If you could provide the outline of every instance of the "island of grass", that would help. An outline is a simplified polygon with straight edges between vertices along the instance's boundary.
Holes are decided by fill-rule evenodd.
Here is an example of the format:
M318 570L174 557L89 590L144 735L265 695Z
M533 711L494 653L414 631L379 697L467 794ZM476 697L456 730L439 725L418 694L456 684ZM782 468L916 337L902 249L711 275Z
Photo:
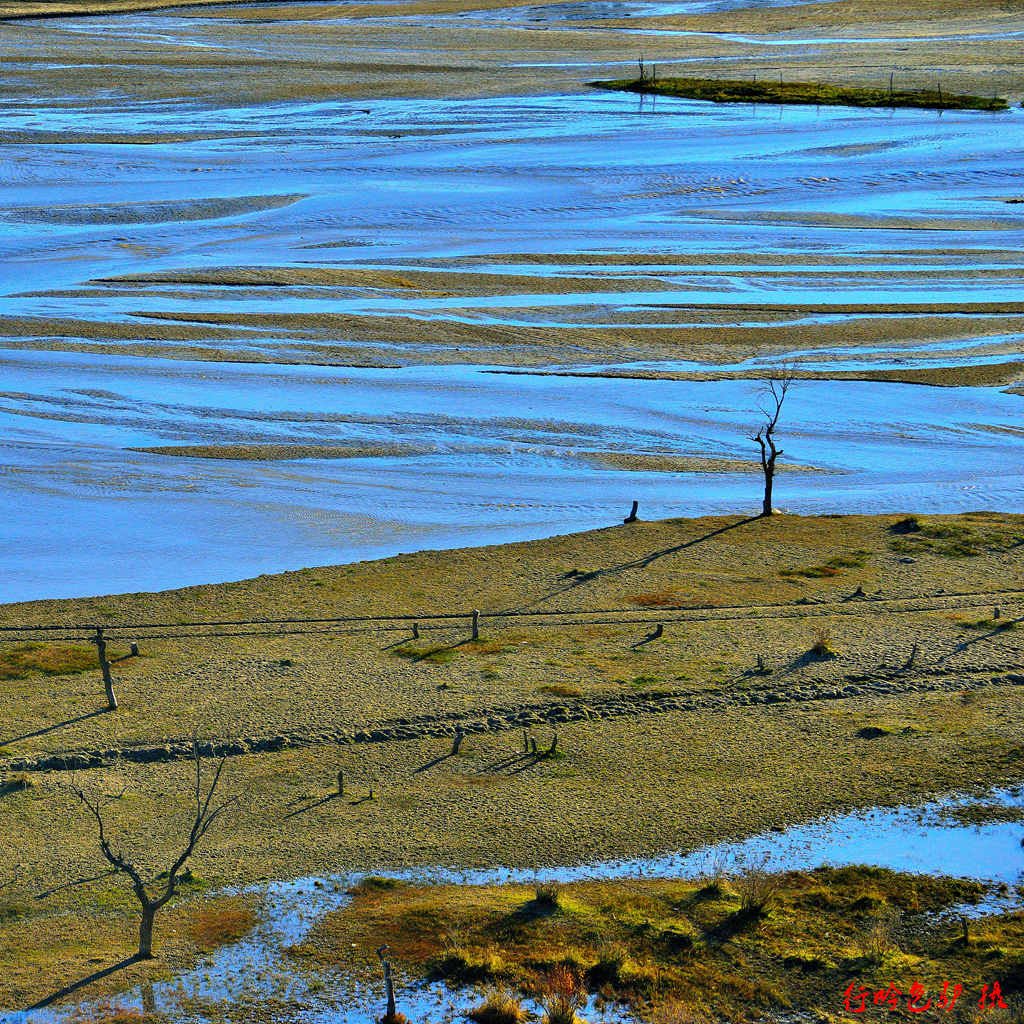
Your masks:
M951 1022L972 1020L983 986L998 977L1007 1000L1017 1000L1024 977L1021 943L1024 915L1016 911L973 919L965 932L957 914L981 898L983 887L977 882L898 873L874 867L852 866L770 875L757 869L697 880L584 881L565 885L415 886L383 878L368 878L352 890L352 903L320 920L290 953L295 963L315 969L344 967L374 977L377 946L386 935L395 965L407 981L442 980L452 988L475 986L501 993L510 1012L495 1014L493 996L468 1016L482 1024L510 1024L525 1019L516 1009L519 994L538 1000L547 1010L546 1022L581 1021L575 1013L591 995L623 1005L647 1020L667 1024L759 1020L784 1010L822 1020L842 1018L846 998L855 1014L862 993L868 1021L938 998L944 981L955 977L964 997L947 1014ZM882 1001L873 995L894 980L900 988ZM567 1014L552 1013L552 995L569 1003ZM918 1001L909 988L916 981L924 994Z
M854 86L835 86L819 82L777 82L765 80L736 80L685 77L649 78L597 81L589 83L594 88L693 99L721 103L761 103L892 108L897 107L1002 111L1009 107L1003 97L983 97L947 93L938 88L934 90L895 90Z

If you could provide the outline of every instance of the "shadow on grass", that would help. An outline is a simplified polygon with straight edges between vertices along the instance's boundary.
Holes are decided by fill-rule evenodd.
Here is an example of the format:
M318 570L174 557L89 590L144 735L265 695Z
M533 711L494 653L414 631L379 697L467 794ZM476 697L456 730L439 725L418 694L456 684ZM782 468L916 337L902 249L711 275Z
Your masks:
M408 659L414 663L435 658L448 652L453 652L466 645L472 642L471 638L466 638L449 645L437 646L416 654ZM410 640L406 640L401 643L392 645L388 648L384 648L385 650L399 647L406 643L410 643Z
M449 751L421 765L413 770L413 774L422 773L456 756L454 752L450 750Z
M331 793L326 796L311 802L283 816L282 820L286 821L292 818L299 816L339 798L340 793Z
M639 558L613 566L584 573L575 576L565 584L550 591L531 602L506 611L511 613L520 612L531 608L561 594L598 579L635 569L645 568L660 559L706 542L714 538L744 526L762 520L758 515L743 518L699 537L665 548L651 552Z
M1001 619L998 624L987 632L959 643L947 654L938 659L941 662L956 654L962 653L976 644L990 640L1014 629L1024 623L1024 617L1013 619Z
M5 746L19 741L38 737L87 720L106 713L112 710L108 705L95 710L41 729L16 736L4 738L0 738L0 746Z
M56 886L52 888L36 894L34 898L38 900L44 899L50 896L67 889L109 878L117 874L115 870L111 870L97 875L79 879Z
M26 1012L42 1009L77 992L86 986L110 976L134 964L143 960L136 954L106 968L100 970L51 994L28 1008Z

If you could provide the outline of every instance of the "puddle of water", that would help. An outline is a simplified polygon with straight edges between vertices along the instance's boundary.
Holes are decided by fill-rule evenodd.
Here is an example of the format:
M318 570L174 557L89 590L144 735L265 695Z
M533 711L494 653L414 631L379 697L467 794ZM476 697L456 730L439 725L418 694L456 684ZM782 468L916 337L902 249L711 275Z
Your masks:
M1023 826L1018 823L953 824L943 811L980 804L1024 809L1024 789L996 789L979 798L956 796L919 805L854 812L691 852L639 859L592 863L569 867L530 869L489 868L485 869L434 868L374 872L415 883L472 885L642 878L698 878L753 866L773 871L804 870L823 865L838 866L864 864L905 872L973 878L991 885L979 904L954 908L952 912L976 917L1020 906L1021 894L995 888L1001 883L1008 888L1024 882ZM278 998L301 1010L302 1020L327 1024L369 1024L380 1011L381 994L375 987L355 985L332 974L310 975L293 971L286 950L302 940L316 921L348 904L347 889L364 876L354 873L322 878L305 878L252 889L265 899L261 924L240 943L218 951L197 969L174 980L124 994L117 1004L167 1012L171 1021L204 1020L195 1007L230 1000L236 1007ZM414 1019L450 1022L460 1017L481 998L474 990L453 991L440 984L402 986L398 1007ZM0 1024L64 1024L74 1018L74 1010L0 1014ZM590 1002L586 1020L616 1024L631 1019L621 1008Z

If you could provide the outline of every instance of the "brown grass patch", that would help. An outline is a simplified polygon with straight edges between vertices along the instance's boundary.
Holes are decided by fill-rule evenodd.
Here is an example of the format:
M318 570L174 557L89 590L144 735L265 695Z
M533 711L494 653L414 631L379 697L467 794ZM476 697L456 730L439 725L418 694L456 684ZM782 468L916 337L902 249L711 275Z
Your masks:
M191 914L189 924L191 936L197 947L202 950L206 951L235 942L251 931L257 920L251 908L242 902L218 903L213 906L202 906Z
M21 679L35 673L47 675L61 675L78 673L91 670L98 670L98 657L95 649L77 645L50 645L38 643L26 643L0 651L0 680Z

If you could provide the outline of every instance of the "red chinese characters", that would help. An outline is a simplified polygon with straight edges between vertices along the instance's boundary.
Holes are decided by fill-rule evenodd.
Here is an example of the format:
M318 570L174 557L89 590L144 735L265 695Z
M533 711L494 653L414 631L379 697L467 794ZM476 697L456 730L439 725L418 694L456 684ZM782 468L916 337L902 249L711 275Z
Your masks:
M875 989L856 981L851 982L844 992L842 1005L847 1012L858 1014L865 1013L869 1005L898 1010L904 1009L914 1014L920 1014L930 1009L946 1012L951 1011L965 991L962 983L947 981L942 982L941 991L933 998L930 991L920 982L914 981L905 993L892 982L883 987ZM994 981L983 986L977 1004L981 1010L1004 1009L1008 1006L1003 999L1000 981Z

